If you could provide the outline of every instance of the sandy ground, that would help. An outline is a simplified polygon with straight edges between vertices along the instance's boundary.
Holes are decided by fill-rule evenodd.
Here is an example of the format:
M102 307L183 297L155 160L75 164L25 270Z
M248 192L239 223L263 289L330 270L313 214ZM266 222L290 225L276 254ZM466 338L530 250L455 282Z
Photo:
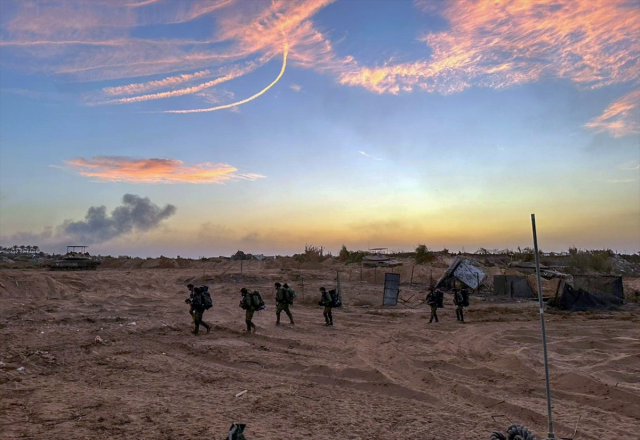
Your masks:
M393 308L381 308L381 279L359 281L358 273L343 274L346 307L334 311L335 327L324 327L321 307L316 307L318 286L334 286L335 269L321 266L296 270L273 267L257 262L245 266L243 278L220 267L206 276L215 304L204 318L215 326L211 333L192 336L185 284L202 282L202 270L178 269L97 270L92 273L0 270L0 439L222 439L232 422L248 423L247 439L488 439L491 431L508 427L509 420L527 425L540 436L546 433L546 407L539 316L535 302L499 303L473 298L464 325L456 323L450 296L437 324L428 324L428 310L417 302L424 297L423 288L403 285L402 297L410 303ZM603 440L636 437L640 431L640 308L629 303L622 311L572 314L546 313L556 435L570 437L579 418L577 439ZM293 310L297 326L275 326L272 282L288 279L299 294ZM240 286L261 290L269 308L256 316L257 335L245 335L243 311L238 307ZM98 334L105 343L93 341Z

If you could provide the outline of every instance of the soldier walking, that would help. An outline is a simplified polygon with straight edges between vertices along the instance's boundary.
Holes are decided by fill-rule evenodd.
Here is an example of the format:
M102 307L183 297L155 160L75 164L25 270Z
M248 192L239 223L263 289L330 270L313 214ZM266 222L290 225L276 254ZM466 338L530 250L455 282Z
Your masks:
M295 325L293 317L291 312L289 306L293 304L293 299L295 296L295 292L285 283L283 287L279 282L275 282L276 296L276 314L277 320L276 325L280 326L280 315L283 310L289 318L291 325Z
M194 335L198 335L200 325L202 325L207 331L208 334L211 329L211 325L203 321L203 315L206 310L206 304L202 287L194 287L192 295L185 301L191 305L191 312L195 327L192 332Z
M321 295L321 299L319 305L325 306L323 313L325 320L325 325L329 326L333 326L332 313L332 309L333 303L332 298L329 292L323 287L320 288Z
M242 297L239 306L246 311L246 315L245 320L247 328L246 332L256 332L256 327L254 323L253 325L252 319L257 308L253 305L252 296L253 292L250 292L247 288L243 288L240 290Z
M464 306L464 295L462 291L458 291L454 289L453 293L454 295L454 305L456 306L456 310L455 308L456 313L457 321L464 323L464 314L463 310Z
M426 298L426 303L431 307L431 313L429 323L430 324L435 318L436 324L438 321L437 311L438 307L438 292L433 290L433 287L429 287L429 292Z

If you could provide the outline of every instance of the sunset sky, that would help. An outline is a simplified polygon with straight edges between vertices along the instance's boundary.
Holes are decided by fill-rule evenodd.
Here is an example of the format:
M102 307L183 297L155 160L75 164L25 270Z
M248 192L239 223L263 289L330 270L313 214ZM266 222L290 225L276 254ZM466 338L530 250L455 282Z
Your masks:
M409 251L421 242L434 249L497 249L532 246L530 213L536 214L541 249L548 251L577 247L640 251L640 0L192 0L1 0L0 13L0 245L39 245L43 250L58 251L66 244L88 244L90 253L189 257L228 255L239 249L252 253L289 254L303 251L306 242L336 252L343 243L350 248L384 247Z

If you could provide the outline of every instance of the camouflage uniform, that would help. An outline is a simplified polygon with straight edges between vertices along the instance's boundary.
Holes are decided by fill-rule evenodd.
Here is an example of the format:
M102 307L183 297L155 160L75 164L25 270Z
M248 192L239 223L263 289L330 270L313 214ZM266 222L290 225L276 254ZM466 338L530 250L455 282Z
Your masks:
M322 294L320 304L324 306L323 314L325 319L326 325L331 326L333 325L332 314L332 299L330 293L323 289L321 290Z
M203 315L206 310L204 307L203 302L204 302L199 288L195 288L193 293L191 297L190 295L191 312L195 327L193 332L196 336L198 334L200 325L202 325L207 331L208 334L211 329L211 325L203 321Z
M456 305L456 310L455 308L456 313L457 321L462 322L464 322L464 316L463 309L464 299L462 293L458 291L454 291L454 305Z
M276 306L277 304L276 312L277 320L276 324L279 325L280 323L280 315L283 310L289 318L292 325L295 325L294 320L289 308L290 304L286 302L286 298L285 293L288 288L280 287L276 285L277 290L276 297Z
M243 296L239 306L246 310L246 315L245 320L247 327L247 332L256 331L256 327L254 323L253 325L252 319L254 315L255 311L255 307L252 305L251 296L253 292L243 289L242 295Z
M437 309L438 307L436 295L432 289L428 294L426 300L427 304L429 305L431 309L431 313L429 323L432 323L435 317L436 324L438 322Z

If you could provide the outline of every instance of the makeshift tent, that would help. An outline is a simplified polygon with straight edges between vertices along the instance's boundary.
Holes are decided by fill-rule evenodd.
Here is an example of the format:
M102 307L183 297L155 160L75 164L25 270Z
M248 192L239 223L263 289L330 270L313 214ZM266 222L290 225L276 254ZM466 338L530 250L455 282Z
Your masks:
M621 277L583 276L574 276L574 287L566 283L561 293L554 298L553 305L564 310L575 311L600 310L614 308L624 305L624 295Z
M537 294L529 282L528 278L526 276L518 275L497 275L493 277L494 294L500 296L506 296L510 298L537 298Z
M449 287L453 279L457 279L468 286L473 289L477 289L487 275L484 272L474 266L468 261L458 257L449 267L438 281L435 287Z
M586 291L601 295L612 295L624 301L623 281L621 276L602 276L596 275L592 276L588 275L574 275L573 283L573 287L577 289L582 289Z

